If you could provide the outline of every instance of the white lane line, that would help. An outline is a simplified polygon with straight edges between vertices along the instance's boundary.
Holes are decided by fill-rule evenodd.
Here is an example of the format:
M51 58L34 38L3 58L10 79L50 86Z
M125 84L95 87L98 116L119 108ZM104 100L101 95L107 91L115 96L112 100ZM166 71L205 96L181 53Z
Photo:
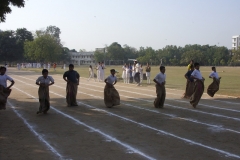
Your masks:
M240 132L232 129L225 128L221 126L209 124L208 123L200 122L196 120L184 118L178 117L178 118L186 120L192 122L201 124L213 127L217 127L216 128L232 132L237 133L239 134ZM135 108L142 109L153 112L161 114L172 117L177 117L174 115L170 114L166 114L156 111L143 108L136 106L135 107ZM230 119L233 117L224 117L224 115L212 114L207 112L197 111L204 114L209 114L213 116L221 117ZM121 95L119 96L133 99L140 100L152 103L153 101L146 100L132 97L128 96ZM78 93L84 94L89 96L101 99L103 99L102 97L93 95L94 94L89 94L82 92L78 91ZM184 108L168 104L165 103L165 105L175 108L182 109L186 109ZM123 104L125 105L134 107L134 105L129 104L121 102L121 104ZM96 90L87 88L84 89L92 90L98 92L104 92L102 91ZM66 89L63 87L59 86L55 84L54 86L62 89ZM23 81L19 80L17 81L19 81L23 83L24 83ZM194 112L197 110L191 110L189 111L194 111ZM28 79L31 80L33 79ZM84 88L83 86L82 88Z
M33 128L22 115L18 112L14 106L13 104L8 101L8 103L11 107L12 109L19 118L23 120L24 123L29 129L40 141L46 145L49 150L62 160L65 159L61 154L57 152L57 150L46 141L38 132L33 129Z
M209 149L216 152L221 153L229 157L239 158L240 160L240 156L226 151L208 146L201 143L197 142L184 138L178 136L174 134L152 127L142 123L137 122L132 120L118 115L102 109L100 109L84 103L82 102L77 102L87 107L94 109L96 109L96 111L100 111L119 118L133 123L141 126L161 133L168 136L173 137L177 139L181 140L190 144L193 144L204 148ZM129 148L131 146L124 144L118 140L116 141L116 139L108 135L107 135L99 130L89 126L82 122L62 112L51 106L54 110L68 118L69 118L82 125L83 125L92 130L99 133L105 137L111 139L111 140L116 142L139 154L149 159L153 159L153 158L148 156L141 152L137 150L133 150L132 148L133 147ZM65 96L59 94L54 92L50 92L61 97L65 98ZM34 97L19 89L18 90L20 91L32 97ZM27 85L33 86L33 85L25 83ZM35 96L34 99L36 99ZM139 152L141 153L138 153Z
M240 119L239 118L231 117L227 116L214 113L211 113L197 110L193 109L189 109L181 107L176 106L169 104L165 103L163 104L174 108L175 108L183 110L187 110L188 111L200 113L209 115L213 116L220 117L228 119L237 120L235 121L240 121ZM139 100L152 103L154 102L152 101L139 98L132 97L128 96L120 95L120 96L133 99ZM82 87L80 87L88 90L90 90L98 92L104 92L102 91L96 90L88 88ZM57 85L54 86L57 87L62 88L64 88ZM83 92L79 92L77 93L81 93L85 94Z
M147 159L151 160L155 160L155 158L149 156L142 152L137 149L136 149L125 143L124 143L117 139L105 133L100 130L90 126L82 122L67 114L66 114L52 106L51 105L51 109L53 109L53 110L67 118L71 119L72 120L78 124L82 125L93 131L98 133L104 137L111 140L124 147L128 150L132 151L132 152L140 155L146 158ZM39 100L37 98L18 88L14 86L13 88L14 88L23 93L31 97L37 101ZM32 87L39 88L30 84L24 83L27 85L34 86ZM54 94L56 93L52 92L50 92ZM64 98L66 97L62 96L60 97L64 97Z
M238 110L225 108L213 106L212 105L208 105L199 103L198 105L203 106L210 108L212 108L222 110L230 111L235 112L239 112L240 114L240 111ZM157 97L152 95L147 94L143 94L141 93L128 91L119 89L116 90L125 92L129 93L132 93L140 95L142 95L155 98ZM184 100L168 99L167 100L177 101L178 102L185 103L189 104L189 102ZM81 83L81 84L85 85L99 88L103 88L104 87L94 86L89 84ZM82 87L81 85L80 89Z

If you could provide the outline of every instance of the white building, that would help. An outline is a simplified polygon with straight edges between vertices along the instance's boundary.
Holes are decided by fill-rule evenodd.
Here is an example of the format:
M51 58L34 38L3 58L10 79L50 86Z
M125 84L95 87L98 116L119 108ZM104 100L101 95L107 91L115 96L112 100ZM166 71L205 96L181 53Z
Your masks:
M94 52L69 52L69 53L71 57L71 63L77 65L94 65L95 63L94 56Z
M238 36L232 36L232 49L238 49L240 46L240 35L236 35Z

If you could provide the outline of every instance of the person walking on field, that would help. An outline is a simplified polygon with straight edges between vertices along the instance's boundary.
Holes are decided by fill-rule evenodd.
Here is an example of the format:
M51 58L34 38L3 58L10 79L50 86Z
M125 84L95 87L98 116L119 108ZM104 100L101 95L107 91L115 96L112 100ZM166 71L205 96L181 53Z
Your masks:
M89 67L89 75L88 82L91 78L95 79L93 80L96 81L94 75L93 69L91 65Z
M214 97L214 95L219 89L220 81L221 77L219 77L217 72L216 71L216 67L212 67L212 73L209 75L210 76L208 77L213 79L213 82L208 86L207 93L209 96Z
M190 103L195 109L197 105L201 98L204 91L204 81L205 79L203 78L201 73L199 69L200 67L199 63L194 63L194 68L196 69L192 72L191 77L192 78L194 79L194 89L193 93L190 98Z
M191 75L194 70L194 66L192 65L190 66L191 70L190 70L183 76L187 79L186 86L185 93L184 93L182 98L190 98L193 93L194 87L194 80L195 79L191 78Z
M110 70L111 74L111 75L106 78L104 82L106 83L104 90L104 102L106 106L106 107L110 108L117 105L120 105L120 97L118 92L115 88L114 86L117 82L117 77L116 79L115 72L117 72L113 69Z
M77 103L76 99L77 93L77 91L79 83L80 76L78 72L74 70L74 65L72 64L69 65L69 70L64 73L63 78L67 83L66 92L66 101L68 105L68 107L73 106L78 106Z
M6 105L7 99L11 92L11 89L10 89L14 84L15 83L13 79L4 73L6 73L6 67L2 67L4 66L0 67L0 110L4 109L3 110L7 109L6 108ZM7 87L7 81L10 81L11 82L10 86Z
M147 80L147 84L151 84L150 76L151 68L148 62L147 65L145 69L146 73Z
M156 83L156 91L157 97L154 102L155 109L156 108L163 108L164 106L165 99L166 95L165 85L166 81L165 81L166 79L165 68L164 66L160 66L160 73L157 74L153 81Z
M47 69L43 69L42 72L42 76L41 76L36 80L36 84L39 85L38 93L40 106L38 111L37 114L42 113L46 114L47 112L50 108L50 103L49 90L49 86L53 85L54 83L54 79L50 76L48 76L48 71Z

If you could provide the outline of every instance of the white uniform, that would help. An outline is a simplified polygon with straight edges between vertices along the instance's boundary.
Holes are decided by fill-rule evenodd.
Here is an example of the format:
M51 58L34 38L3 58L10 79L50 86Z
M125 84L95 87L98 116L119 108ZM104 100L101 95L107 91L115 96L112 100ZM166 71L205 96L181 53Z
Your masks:
M166 74L164 74L161 72L159 73L158 73L154 79L159 83L162 84L164 81L165 83L166 78Z
M200 71L200 70L195 69L192 73L191 75L200 80L202 80L202 75Z
M213 71L209 76L217 79L219 78L218 73Z
M142 82L143 78L143 68L141 67L139 68L140 78L140 84Z
M88 81L92 78L93 78L95 82L96 80L95 81L93 70L92 68L89 68L89 72L90 76L89 75Z
M107 77L107 82L111 84L112 84L117 81L117 77L115 76L110 75L110 76Z
M122 77L125 84L126 82L126 67L124 65L122 68L123 72L122 70Z
M96 66L97 72L97 77L99 83L100 80L100 67L101 67L99 63L97 67Z
M126 83L129 84L130 80L130 69L128 68L126 68Z
M51 76L47 76L46 79L42 76L40 76L36 81L36 83L45 84L50 84L50 82L54 82L54 80Z
M0 75L0 85L1 85L5 88L7 88L7 80L12 81L13 81L13 79L7 75L5 73L4 75Z

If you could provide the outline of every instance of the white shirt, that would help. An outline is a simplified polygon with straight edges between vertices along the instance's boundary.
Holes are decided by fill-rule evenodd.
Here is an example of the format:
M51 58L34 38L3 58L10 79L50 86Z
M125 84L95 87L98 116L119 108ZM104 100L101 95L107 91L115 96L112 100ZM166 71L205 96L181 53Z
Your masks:
M13 79L7 75L5 73L4 75L0 75L0 85L1 85L6 88L7 88L7 80L12 81L13 81Z
M135 71L138 72L139 72L139 66L140 68L139 63L136 63L135 67Z
M46 80L43 76L40 76L36 81L36 83L39 83L40 81L40 84L50 84L50 82L54 82L54 80L51 76L47 76Z
M126 74L130 73L130 69L128 68L126 68Z
M159 73L158 73L154 79L159 83L161 84L161 83L165 82L166 78L166 74L164 74L161 72Z
M141 66L139 69L140 74L141 73L143 73L143 68Z
M107 77L107 82L111 84L112 84L117 81L117 77L115 76L110 75L110 76Z
M219 78L218 73L213 71L209 76L217 79Z
M196 69L191 73L193 74L190 74L196 78L201 80L202 79L202 75L200 71Z

